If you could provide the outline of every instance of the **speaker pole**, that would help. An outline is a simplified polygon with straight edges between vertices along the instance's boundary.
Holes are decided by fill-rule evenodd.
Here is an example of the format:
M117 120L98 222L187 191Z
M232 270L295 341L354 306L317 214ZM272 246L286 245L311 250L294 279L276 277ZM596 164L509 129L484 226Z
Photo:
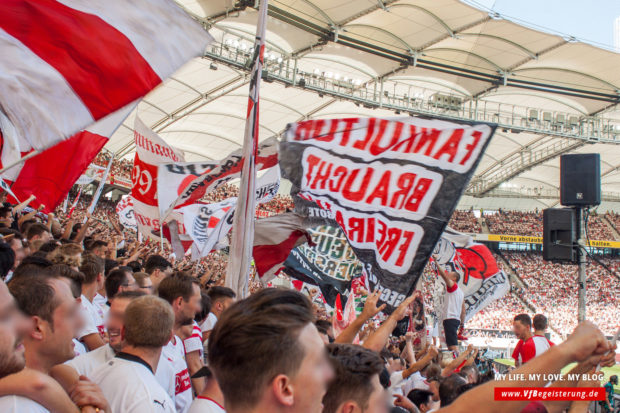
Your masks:
M577 226L579 233L577 242L578 266L578 321L581 322L586 319L586 286L585 282L586 276L586 265L585 236L585 226L583 222L584 212L584 208L580 207L576 208Z

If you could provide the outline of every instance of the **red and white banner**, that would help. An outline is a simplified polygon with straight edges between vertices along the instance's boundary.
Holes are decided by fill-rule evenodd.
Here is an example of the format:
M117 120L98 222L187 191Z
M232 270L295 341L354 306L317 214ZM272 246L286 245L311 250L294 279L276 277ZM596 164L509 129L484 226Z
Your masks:
M237 197L232 197L221 202L214 204L195 204L180 209L184 217L185 226L190 236L194 241L196 245L196 255L202 257L206 256L214 249L217 244L227 241L225 237L230 231L233 225L233 220L237 204ZM270 201L278 192L280 181L280 171L278 165L271 168L258 179L258 186L256 190L257 203L262 203Z
M240 149L231 153L225 158L219 161L210 161L194 163L163 163L159 165L157 187L161 215L164 219L175 209L197 203L206 194L217 189L231 181L240 177L242 166L242 150ZM261 143L258 148L258 154L256 158L257 170L270 168L278 164L278 140L273 136Z
M165 162L184 162L184 154L177 151L170 146L160 137L148 127L136 116L134 127L134 134L136 146L136 151L132 173L132 190L131 194L133 198L134 210L139 232L145 236L155 239L160 239L156 234L161 230L161 226L157 196L158 165ZM183 218L179 215L170 218L178 220L182 228ZM179 228L180 233L184 233L183 229Z
M78 0L3 0L0 4L0 71L2 78L0 85L0 106L6 117L0 126L4 135L9 128L14 136L11 164L19 159L19 154L35 150L42 151L70 137L97 121L144 96L191 58L201 55L213 38L171 0L114 0L100 1ZM3 153L2 160L5 167L9 165Z
M11 188L19 199L27 199L32 193L37 197L31 204L34 208L45 204L44 213L52 212L66 197L71 188L88 167L90 163L108 141L109 138L134 108L137 103L132 103L126 107L109 115L70 138L55 145L20 164L5 171L2 176L8 180L14 182ZM10 161L12 156L21 157L19 153L13 153L9 141L17 142L17 137L9 130L5 130L2 151L2 162ZM0 111L0 120L2 116Z
M303 224L303 218L294 213L286 213L255 221L255 233L253 249L253 256L257 272L261 278L261 282L265 284L275 277L283 267L283 265L293 249L307 242L312 244L312 239L306 228Z
M124 195L118 203L116 207L116 211L119 217L119 221L124 227L132 229L137 231L137 224L134 213L133 204L133 198L129 195Z
M459 233L447 227L435 247L434 253L437 257L437 261L431 260L434 270L438 264L448 271L457 272L460 276L458 284L463 293L466 310L465 321L470 320L478 311L482 310L491 303L505 295L510 289L509 277L498 267L497 262L491 252L485 245L473 242L472 238L464 234ZM437 311L442 309L445 296L446 287L441 277L437 276L435 283L434 307ZM436 313L437 320L441 331L444 314Z

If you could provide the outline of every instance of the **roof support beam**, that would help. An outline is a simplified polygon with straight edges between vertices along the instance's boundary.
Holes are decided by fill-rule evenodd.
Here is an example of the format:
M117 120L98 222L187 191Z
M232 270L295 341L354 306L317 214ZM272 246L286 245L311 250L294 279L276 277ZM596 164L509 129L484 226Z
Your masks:
M526 156L513 157L508 164L501 165L503 167L491 176L477 176L470 184L468 191L475 196L484 196L492 190L498 187L504 182L509 180L530 169L547 161L585 145L585 142L580 141L564 139L562 140L554 140L548 145L534 151L529 152Z

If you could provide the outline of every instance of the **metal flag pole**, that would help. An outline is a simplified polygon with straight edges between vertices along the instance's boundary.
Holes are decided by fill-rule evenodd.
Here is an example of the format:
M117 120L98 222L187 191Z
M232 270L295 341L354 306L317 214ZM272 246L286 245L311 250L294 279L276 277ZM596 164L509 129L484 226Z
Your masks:
M246 297L248 292L248 281L254 236L254 221L256 202L256 170L255 159L258 147L259 111L259 94L264 54L265 32L267 16L268 0L261 0L259 10L259 15L253 52L252 66L246 124L244 136L243 155L243 165L241 177L240 194L233 223L233 231L226 277L225 285L235 291L240 298Z
M115 158L115 154L113 153L104 172L100 180L100 182L89 207L87 211L90 214L92 214L97 204L108 176L110 170L112 165Z
M585 244L586 234L585 236L584 208L578 207L576 210L579 234L577 242L578 262L578 322L585 321L586 317L586 255Z

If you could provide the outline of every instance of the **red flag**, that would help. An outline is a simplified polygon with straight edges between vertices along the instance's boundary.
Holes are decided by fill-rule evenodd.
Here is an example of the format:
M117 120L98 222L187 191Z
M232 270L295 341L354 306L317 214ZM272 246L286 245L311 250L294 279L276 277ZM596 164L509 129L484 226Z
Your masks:
M11 168L5 172L7 179L15 180L11 188L18 199L27 199L31 194L35 194L37 198L31 205L36 208L41 204L45 205L44 213L51 212L61 203L77 180L106 143L120 124L136 105L132 104L101 120L85 130L25 161L23 165Z

